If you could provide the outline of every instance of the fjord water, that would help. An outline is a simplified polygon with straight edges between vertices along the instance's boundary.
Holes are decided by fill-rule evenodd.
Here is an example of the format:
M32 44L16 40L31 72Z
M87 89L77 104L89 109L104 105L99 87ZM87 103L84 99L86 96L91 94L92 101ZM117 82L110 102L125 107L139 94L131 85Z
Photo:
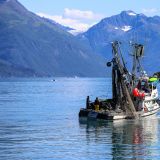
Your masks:
M125 120L112 122L98 121L86 121L83 119L79 120L78 113L81 107L85 106L85 99L88 94L92 99L98 96L104 98L111 97L111 80L103 78L91 78L57 78L55 82L50 79L1 79L0 82L0 160L70 160L88 160L123 159L160 159L160 120L159 115L142 120Z

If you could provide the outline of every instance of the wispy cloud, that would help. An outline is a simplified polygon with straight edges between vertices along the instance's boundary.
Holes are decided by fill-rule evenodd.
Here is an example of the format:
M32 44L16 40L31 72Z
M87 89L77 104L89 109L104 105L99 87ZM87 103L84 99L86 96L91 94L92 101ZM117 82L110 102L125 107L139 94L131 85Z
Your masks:
M70 27L79 31L83 31L87 30L90 26L89 24L81 22L81 21L75 19L67 18L64 17L60 15L51 15L43 13L36 13L40 16L43 17L48 18L55 21L56 22L62 25Z
M77 30L78 31L84 31L104 17L103 15L95 13L91 11L82 11L77 9L73 9L65 8L63 13L61 14L63 15L51 15L44 13L37 13L39 16L51 19L65 26L68 26Z
M92 11L82 11L77 9L73 9L65 8L64 11L64 15L62 16L69 18L79 20L98 20L103 17L103 15L95 13Z
M156 8L146 8L142 9L142 12L147 15L151 16L155 15L160 11Z

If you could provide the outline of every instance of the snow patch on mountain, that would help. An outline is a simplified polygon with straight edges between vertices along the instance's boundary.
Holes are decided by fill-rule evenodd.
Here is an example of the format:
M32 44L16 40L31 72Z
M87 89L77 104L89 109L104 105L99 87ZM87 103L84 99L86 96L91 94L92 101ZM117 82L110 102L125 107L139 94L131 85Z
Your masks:
M126 32L132 29L132 26L125 26L121 27L114 27L115 30L121 30L125 32Z
M131 16L136 16L137 14L136 13L132 11L128 11L128 13L127 14Z
M126 32L132 29L132 27L130 26L124 26L120 29L123 30L125 32Z
M131 16L136 16L138 14L131 12L127 14Z

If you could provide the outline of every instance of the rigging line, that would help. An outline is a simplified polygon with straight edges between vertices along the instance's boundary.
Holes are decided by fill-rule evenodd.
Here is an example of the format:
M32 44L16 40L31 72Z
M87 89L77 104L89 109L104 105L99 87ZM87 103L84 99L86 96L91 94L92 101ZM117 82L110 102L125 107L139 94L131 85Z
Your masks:
M139 59L139 57L137 60L140 67L142 73L144 71Z
M118 44L119 52L119 53L121 57L124 68L126 68L125 62L123 57L122 54L122 53L119 42L118 41L119 46Z

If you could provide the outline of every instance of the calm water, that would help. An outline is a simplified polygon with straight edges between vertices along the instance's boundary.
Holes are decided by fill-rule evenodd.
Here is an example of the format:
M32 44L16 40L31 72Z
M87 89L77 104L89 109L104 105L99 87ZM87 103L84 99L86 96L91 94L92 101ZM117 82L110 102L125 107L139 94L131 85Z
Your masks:
M55 82L51 82L51 79L24 79L0 80L0 160L60 160L84 160L127 159L160 159L160 117L159 115L139 121L126 120L113 122L104 122L100 121L88 122L81 120L79 122L78 113L80 108L85 105L85 98L88 94L92 97L100 96L101 97L111 97L111 88L110 79L70 79L60 78Z

